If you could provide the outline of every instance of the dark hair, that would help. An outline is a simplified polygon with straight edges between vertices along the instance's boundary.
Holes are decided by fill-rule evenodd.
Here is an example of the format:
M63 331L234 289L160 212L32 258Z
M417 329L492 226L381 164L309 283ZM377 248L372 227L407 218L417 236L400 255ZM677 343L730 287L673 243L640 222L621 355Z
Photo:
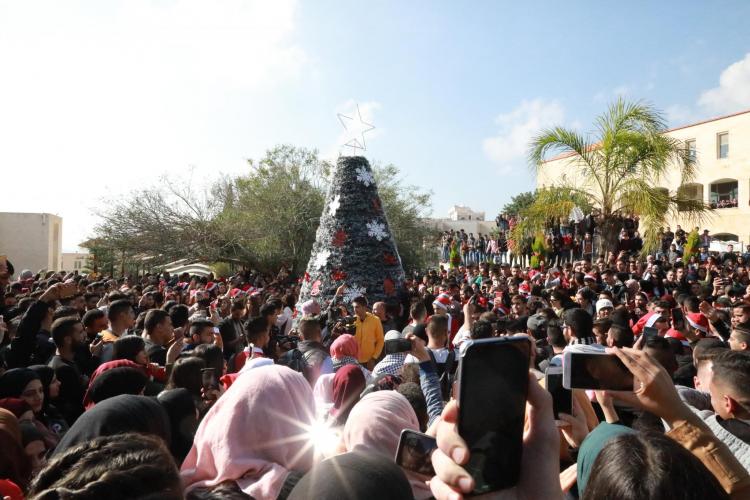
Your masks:
M743 406L750 406L750 352L744 351L739 351L727 350L717 355L713 358L713 363L712 367L714 380L724 383L730 386L737 395L742 399L737 401Z
M64 339L74 334L75 330L75 326L80 324L80 320L76 317L71 317L63 317L58 319L53 322L50 330L51 335L56 347L61 348L64 344Z
M712 360L714 357L728 349L727 345L719 339L714 337L700 339L693 348L693 355L696 365L703 361Z
M53 458L36 477L31 485L27 498L37 500L47 500L67 498L81 500L106 498L110 500L129 499L147 499L156 498L168 500L182 499L182 488L177 466L160 438L136 433L126 433L99 437L71 448Z
M178 328L184 326L188 322L189 314L189 309L186 305L182 304L177 304L169 309L169 315L172 321L173 328Z
M433 315L430 319L426 328L431 332L436 333L440 332L443 333L447 333L448 327L448 320L447 316Z
M547 337L550 345L554 347L563 348L567 346L567 341L564 335L561 327L557 324L548 324L547 329Z
M428 418L426 399L421 389L420 385L413 382L402 382L398 387L397 392L404 396L408 400L414 411L421 425L427 422Z
M207 368L214 368L216 376L219 377L224 374L224 359L222 350L217 344L201 344L196 346L192 353L194 356L204 360Z
M729 498L718 481L701 462L700 460L672 439L660 433L633 433L618 436L609 441L594 460L588 482L581 498L583 500L615 499L622 500L634 500L638 499L663 500L678 498L685 500L724 499Z
M96 309L92 309L88 311L83 315L82 322L85 327L89 327L97 320L106 316L104 312L97 308Z
M480 319L473 324L471 330L471 339L475 340L487 338L492 338L494 331L492 324L488 321L482 320Z
M280 307L280 305L270 301L263 304L260 308L260 316L264 317L264 318L276 313L276 312Z
M248 343L255 343L255 341L259 339L261 335L265 334L268 330L268 324L266 318L262 316L258 316L249 319L245 326L245 335Z
M631 329L627 327L623 326L619 324L612 324L608 331L608 335L611 335L613 339L613 345L620 348L627 347L632 347L634 344L634 335Z
M68 306L62 306L54 310L53 316L53 320L69 317L74 317L77 319L81 316L78 310L72 307Z
M189 333L192 337L192 335L200 335L202 330L209 327L213 329L214 325L212 321L204 318L200 318L194 320L191 324Z
M426 309L424 303L420 302L416 302L411 305L409 314L411 318L417 319L426 315Z
M171 315L166 311L158 309L150 309L146 314L144 322L144 328L146 332L151 332L168 317Z
M236 299L232 301L230 310L233 311L243 309L246 307L245 301L241 299Z
M252 500L252 497L243 492L235 481L227 480L215 486L207 488L195 488L186 494L186 500Z
M201 370L207 366L203 359L193 356L189 356L182 358L178 358L173 366L166 388L167 389L184 388L191 392L194 397L201 398L202 380Z
M135 361L135 358L138 353L145 350L145 342L140 336L134 335L124 335L116 340L113 344L112 358L113 360L122 359L126 359L131 361Z
M566 325L572 328L572 329L576 338L581 338L591 337L592 333L593 320L590 314L581 308L573 308L565 311L564 317Z
M128 310L132 310L132 305L130 301L125 299L119 299L121 300L116 300L109 305L107 315L110 322L114 321L120 317L120 315L125 314Z
M367 307L368 303L368 302L365 296L357 296L359 297L355 297L352 301L352 305L357 304Z

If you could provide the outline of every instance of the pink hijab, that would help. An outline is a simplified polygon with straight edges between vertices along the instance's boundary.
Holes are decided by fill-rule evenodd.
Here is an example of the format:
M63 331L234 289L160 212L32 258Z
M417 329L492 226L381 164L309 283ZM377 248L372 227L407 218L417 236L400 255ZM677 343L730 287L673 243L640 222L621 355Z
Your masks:
M347 357L358 358L359 352L359 348L357 343L355 337L349 334L342 334L331 344L330 351L331 358L340 359Z
M306 472L313 466L313 451L303 429L312 424L315 414L312 392L308 383L301 374L281 365L259 367L240 375L227 391L210 410L201 423L196 433L193 446L181 467L181 476L187 491L199 487L212 487L228 480L236 481L243 492L258 500L276 499L290 470Z
M368 453L373 450L390 458L395 458L401 432L404 429L419 431L419 423L416 415L411 405L405 397L396 391L382 390L367 395L354 406L346 422L343 433L343 441L347 452L353 451L359 448ZM416 499L426 499L432 496L430 491L422 479L404 470L412 487L412 491Z

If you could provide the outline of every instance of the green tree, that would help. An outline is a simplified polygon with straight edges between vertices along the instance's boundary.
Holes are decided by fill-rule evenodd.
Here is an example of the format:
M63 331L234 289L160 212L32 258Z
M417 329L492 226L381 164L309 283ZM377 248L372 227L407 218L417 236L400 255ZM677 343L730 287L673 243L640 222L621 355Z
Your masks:
M510 202L506 203L503 207L501 212L506 214L515 216L533 204L536 198L536 191L529 191L520 193L512 197Z
M529 153L530 160L536 171L541 172L547 167L545 160L552 154L568 154L566 173L556 185L561 189L540 192L519 225L519 232L530 235L539 230L548 219L566 217L575 204L572 195L576 194L589 200L600 214L600 226L606 249L612 250L616 248L621 216L632 214L639 215L645 250L652 250L658 247L658 230L671 218L677 216L694 225L702 220L709 210L702 202L684 196L681 187L694 178L696 166L685 145L678 140L663 134L666 124L661 112L642 102L630 103L619 99L595 121L596 135L591 139L567 128L557 127L543 130L531 142ZM673 192L659 187L667 173L673 167L680 175L680 187ZM571 195L566 199L560 195L566 192Z

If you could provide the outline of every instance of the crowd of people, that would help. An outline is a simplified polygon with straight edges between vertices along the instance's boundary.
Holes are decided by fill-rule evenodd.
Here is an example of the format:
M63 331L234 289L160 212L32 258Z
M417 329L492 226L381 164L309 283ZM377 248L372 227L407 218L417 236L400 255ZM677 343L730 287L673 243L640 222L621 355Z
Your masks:
M272 276L245 270L229 277L153 274L120 277L14 269L11 261L0 260L0 495L13 499L171 498L178 499L426 498L455 499L471 494L476 480L465 467L472 452L457 431L456 377L465 347L480 339L521 335L531 343L528 397L518 485L495 494L502 498L663 499L750 498L750 278L745 257L731 249L683 259L683 236L665 230L660 251L649 255L630 245L600 255L582 244L563 257L520 262L475 241L472 256L409 277L381 300L349 295L343 282L332 297L299 301L300 280L285 272ZM554 418L552 398L544 386L544 372L581 344L617 356L635 379L633 392L573 390L572 411ZM394 461L402 430L423 431L437 440L430 475L403 468ZM637 224L623 226L623 240L635 235ZM645 329L658 332L646 339Z

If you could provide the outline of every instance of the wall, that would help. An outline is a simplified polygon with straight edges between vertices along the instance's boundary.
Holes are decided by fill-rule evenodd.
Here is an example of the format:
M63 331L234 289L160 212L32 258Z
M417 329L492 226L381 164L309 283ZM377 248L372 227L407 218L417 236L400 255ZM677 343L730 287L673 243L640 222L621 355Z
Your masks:
M41 269L52 270L60 269L62 262L61 242L62 228L62 218L51 214L0 212L0 254L6 254L18 273L25 268L35 272Z
M77 252L75 253L62 253L62 258L61 265L60 269L68 272L72 272L78 270L80 274L82 269L86 267L86 263L89 256L89 254L84 252Z

